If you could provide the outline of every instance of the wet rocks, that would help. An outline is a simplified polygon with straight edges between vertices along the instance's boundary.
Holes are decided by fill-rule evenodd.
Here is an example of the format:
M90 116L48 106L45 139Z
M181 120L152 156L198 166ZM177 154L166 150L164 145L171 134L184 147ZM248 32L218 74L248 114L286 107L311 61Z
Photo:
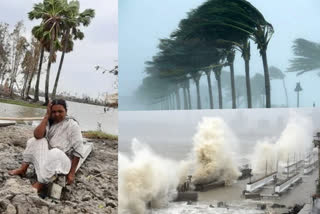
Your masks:
M226 202L223 202L221 201L217 203L217 207L220 208L228 208L229 207Z
M303 207L305 205L303 204L304 205L296 204L294 206L289 208L289 210L288 214L298 214Z
M271 205L271 208L284 208L287 206L280 204L275 203Z
M257 204L257 208L260 210L265 210L266 208L266 204Z
M39 197L35 190L31 187L31 183L35 182L36 178L32 165L28 171L26 177L12 176L7 175L9 170L19 167L22 161L22 153L26 145L27 140L33 136L33 127L26 125L14 125L16 126L0 127L0 213L16 214L31 213L56 214L63 213L103 213L116 214L118 205L117 193L118 189L118 158L117 151L118 145L116 141L98 140L91 140L94 144L94 148L92 152L76 174L75 182L71 185L69 185L63 190L61 200L57 201L47 197L43 199Z

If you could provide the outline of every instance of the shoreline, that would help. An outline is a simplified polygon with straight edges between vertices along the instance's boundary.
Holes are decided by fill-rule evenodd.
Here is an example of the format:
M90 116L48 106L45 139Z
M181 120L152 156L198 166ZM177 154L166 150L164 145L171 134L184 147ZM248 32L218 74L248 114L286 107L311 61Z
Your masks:
M34 102L33 99L31 99L23 100L20 96L16 95L15 95L12 97L8 96L0 92L0 102L11 104L21 105L23 106L41 108L45 107L47 106L43 106L45 102L44 101L40 101ZM118 109L118 103L104 103L88 101L80 98L74 98L59 96L57 94L56 98L59 99L65 99L66 101L78 103L93 105L98 106L113 108ZM49 98L50 100L52 99L50 98Z

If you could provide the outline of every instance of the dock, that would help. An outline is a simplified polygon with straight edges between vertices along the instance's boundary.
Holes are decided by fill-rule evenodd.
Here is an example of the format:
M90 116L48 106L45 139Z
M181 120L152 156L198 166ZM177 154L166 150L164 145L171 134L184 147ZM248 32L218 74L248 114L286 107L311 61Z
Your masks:
M299 181L303 180L302 179L301 175L299 174L301 173L297 173L289 177L283 181L276 184L275 189L275 193L280 195L282 193L286 191L291 186Z
M285 167L284 168L283 174L289 174L293 173L297 170L303 167L305 161L304 160L300 160L298 161L293 163Z
M267 184L273 181L275 181L277 175L277 171L266 175L254 181L247 183L246 186L245 192L251 193L254 192L260 188L261 188Z

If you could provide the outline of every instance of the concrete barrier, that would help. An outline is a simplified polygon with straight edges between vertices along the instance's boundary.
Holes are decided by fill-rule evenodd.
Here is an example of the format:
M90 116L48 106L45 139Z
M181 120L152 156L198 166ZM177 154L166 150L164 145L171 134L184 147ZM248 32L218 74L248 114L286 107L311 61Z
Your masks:
M262 187L268 183L275 180L277 173L278 172L274 172L272 173L271 173L259 179L252 182L247 183L246 186L246 190L244 191L249 192L251 192L249 193L253 192Z
M301 175L298 173L281 182L277 184L276 185L275 189L275 193L280 194L285 191L293 184L297 182L302 179Z

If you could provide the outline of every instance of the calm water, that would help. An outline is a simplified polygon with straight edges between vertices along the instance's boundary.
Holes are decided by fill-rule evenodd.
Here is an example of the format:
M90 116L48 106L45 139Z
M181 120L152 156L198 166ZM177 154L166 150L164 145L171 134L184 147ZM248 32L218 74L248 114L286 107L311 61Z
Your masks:
M100 123L102 131L112 134L118 135L118 109L112 109L104 113L104 110L102 106L98 106L94 105L79 103L67 101L68 109L68 115L75 117L79 122L82 130L98 130L98 123ZM45 109L34 108L15 105L9 104L0 103L0 117L40 117L44 115L46 111Z

